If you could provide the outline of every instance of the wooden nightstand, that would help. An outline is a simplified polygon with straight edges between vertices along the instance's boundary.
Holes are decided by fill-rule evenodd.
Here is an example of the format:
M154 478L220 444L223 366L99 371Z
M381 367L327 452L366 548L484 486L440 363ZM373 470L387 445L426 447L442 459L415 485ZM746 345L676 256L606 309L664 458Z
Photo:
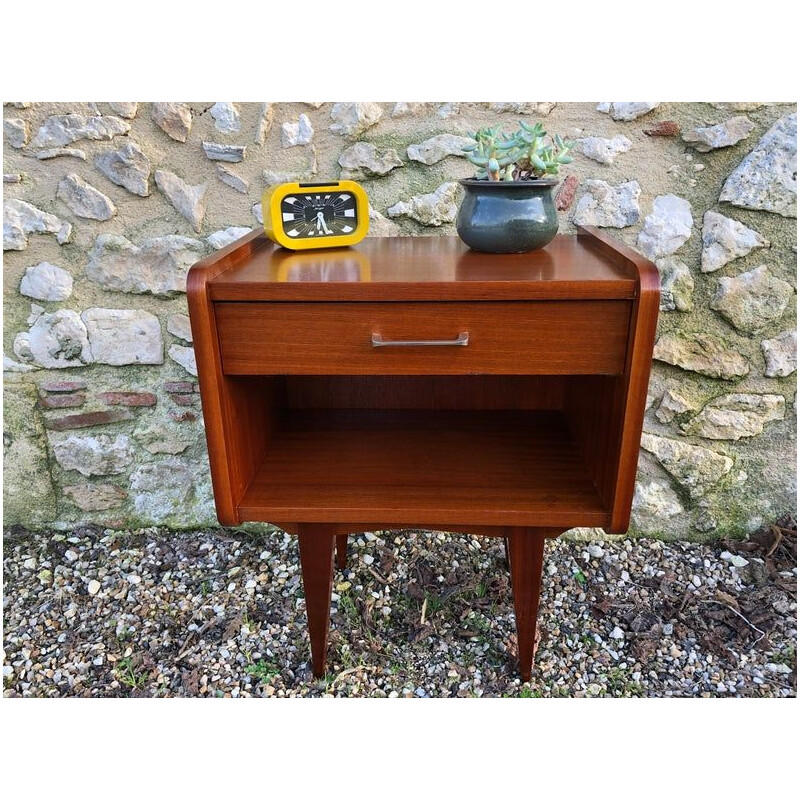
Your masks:
M490 255L471 251L455 237L371 238L350 249L296 253L277 248L257 230L191 267L187 289L217 512L223 526L263 520L298 535L315 676L324 674L335 544L343 566L348 533L382 529L427 528L505 537L512 579L522 678L530 679L545 539L577 526L598 526L610 533L624 533L628 527L659 301L659 274L650 262L595 229L585 228L576 236L559 236L543 250L517 255Z

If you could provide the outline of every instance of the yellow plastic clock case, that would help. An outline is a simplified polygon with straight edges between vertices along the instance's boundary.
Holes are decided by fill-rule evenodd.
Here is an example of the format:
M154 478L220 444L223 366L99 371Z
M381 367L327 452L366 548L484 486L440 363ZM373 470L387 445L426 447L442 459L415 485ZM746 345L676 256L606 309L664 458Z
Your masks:
M366 236L369 226L369 217L368 200L365 190L356 182L348 180L342 180L325 183L286 183L274 185L266 190L262 198L262 210L265 232L269 239L286 248L293 250L350 246L359 242ZM357 213L356 227L352 233L315 239L308 238L296 239L289 237L284 231L281 209L281 201L289 194L319 194L321 190L348 192L355 196Z

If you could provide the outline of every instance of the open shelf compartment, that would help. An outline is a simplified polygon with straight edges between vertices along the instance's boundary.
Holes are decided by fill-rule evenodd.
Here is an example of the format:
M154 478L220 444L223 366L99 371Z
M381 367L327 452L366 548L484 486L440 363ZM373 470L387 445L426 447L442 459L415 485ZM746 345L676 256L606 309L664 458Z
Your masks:
M443 525L603 526L610 517L564 411L564 392L570 378L467 376L453 383L453 377L282 377L237 379L271 384L270 436L239 501L238 510L243 521L298 522L389 520L395 523Z

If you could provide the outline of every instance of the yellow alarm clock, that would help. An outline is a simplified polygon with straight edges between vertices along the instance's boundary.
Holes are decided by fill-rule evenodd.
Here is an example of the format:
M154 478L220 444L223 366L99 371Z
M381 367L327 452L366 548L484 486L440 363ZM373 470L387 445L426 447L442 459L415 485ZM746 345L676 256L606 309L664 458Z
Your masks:
M286 248L294 250L337 247L353 245L364 239L369 227L368 199L365 190L354 181L344 180L321 183L283 183L268 188L262 197L262 209L265 232L270 239Z

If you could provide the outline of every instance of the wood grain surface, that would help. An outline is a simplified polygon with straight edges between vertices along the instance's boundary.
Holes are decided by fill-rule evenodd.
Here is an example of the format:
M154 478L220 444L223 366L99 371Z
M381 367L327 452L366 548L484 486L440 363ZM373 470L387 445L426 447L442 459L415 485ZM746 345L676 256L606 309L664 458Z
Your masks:
M264 459L240 501L240 518L255 521L341 522L375 519L402 523L424 521L431 526L490 525L560 526L603 525L610 519L560 412L344 411L319 410L290 413L276 431Z
M228 375L299 374L373 374L377 375L442 374L616 374L624 368L631 304L626 301L576 301L437 303L214 303L223 369ZM372 336L375 332L387 340L454 340L464 332L470 337L467 346L431 346L373 347Z
M526 254L496 256L471 252L455 237L371 238L353 248L295 253L277 248L258 230L192 266L186 283L217 514L221 524L232 525L248 520L271 522L299 536L314 675L324 674L334 550L341 568L346 562L347 535L364 530L428 528L503 537L507 544L517 623L518 654L522 679L529 680L534 651L544 539L576 526L599 526L612 533L625 533L629 522L659 303L659 279L655 265L596 228L583 227L576 236L558 236L545 249ZM373 333L388 339L452 339L468 331L468 346L372 348Z
M542 250L519 254L494 255L472 251L457 237L369 237L353 248L292 252L276 246L262 236L252 240L258 247L251 255L238 261L211 281L210 296L213 300L250 301L352 301L356 302L457 300L630 299L635 295L636 277L628 268L627 261L610 257L579 237L560 235Z

